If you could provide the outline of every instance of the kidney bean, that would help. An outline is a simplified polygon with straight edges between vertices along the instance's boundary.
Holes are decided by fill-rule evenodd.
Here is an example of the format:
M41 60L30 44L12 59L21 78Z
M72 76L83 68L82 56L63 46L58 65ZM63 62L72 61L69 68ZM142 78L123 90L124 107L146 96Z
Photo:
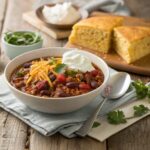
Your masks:
M53 74L52 73L49 77L51 81L54 81L56 78L57 77Z
M49 90L44 90L40 91L40 94L43 95L50 96L51 95L51 91Z
M77 82L69 82L65 85L69 88L78 88L79 87L79 83Z
M49 87L48 82L44 80L45 81L40 81L36 84L36 88L40 91L43 90L47 90Z
M28 68L33 64L29 62L24 64L23 65L24 68Z
M90 84L93 89L94 87L94 89L98 87L100 85L95 81L91 81L91 84Z
M79 88L83 90L90 90L91 88L89 84L84 83L80 83Z
M91 71L91 75L95 77L98 75L99 71L95 69L96 70L93 70Z
M65 92L60 88L57 88L56 93L55 91L55 96L58 97L64 97L71 96Z

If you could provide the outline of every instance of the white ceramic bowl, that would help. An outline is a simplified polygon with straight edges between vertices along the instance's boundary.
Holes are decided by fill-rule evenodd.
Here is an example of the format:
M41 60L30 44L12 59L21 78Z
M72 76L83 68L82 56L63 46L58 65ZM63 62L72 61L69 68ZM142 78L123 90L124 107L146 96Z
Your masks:
M18 45L20 46L16 45L10 44L6 42L4 38L5 38L5 34L4 36L3 34L1 42L2 44L2 49L10 59L12 59L19 55L23 53L28 52L32 50L36 50L37 49L42 48L43 42L43 40L41 40L38 42L31 45ZM20 32L33 32L31 31L17 31Z
M69 97L59 98L46 98L30 95L26 93L24 93L18 90L10 84L9 80L12 73L18 66L30 60L42 57L53 56L62 56L63 53L69 50L74 50L72 49L56 47L52 47L50 48L45 48L29 52L21 55L15 58L6 66L5 71L5 78L7 83L9 87L12 92L16 97L18 99L25 104L31 108L38 111L49 113L65 113L74 111L79 109L85 106L91 102L100 94L107 83L109 78L109 69L107 65L101 58L97 57L97 56L85 51L79 50L80 52L90 58L92 62L98 66L102 71L104 75L104 81L102 85L96 89L92 91L82 95Z

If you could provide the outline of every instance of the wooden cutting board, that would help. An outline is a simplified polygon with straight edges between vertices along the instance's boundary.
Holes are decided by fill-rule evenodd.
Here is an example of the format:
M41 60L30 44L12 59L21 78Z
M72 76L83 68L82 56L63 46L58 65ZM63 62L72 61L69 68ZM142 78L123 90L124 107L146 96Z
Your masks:
M51 26L46 26L46 24L45 24L39 19L38 18L35 13L35 11L29 11L31 12L27 12L23 14L23 19L33 26L40 30L41 31L45 32L47 34L55 39L62 39L66 38L70 35L71 31L72 30L62 30L50 27Z
M139 60L132 64L128 64L114 51L110 52L112 53L104 54L100 52L95 51L91 49L85 48L77 45L73 45L68 42L66 45L66 47L71 48L77 48L91 52L95 54L105 60L109 66L113 68L121 71L125 71L138 74L150 76L150 55L147 56ZM150 21L138 18L130 17L125 17L125 21L124 24L126 25L130 25L134 26L135 25L146 26L150 27ZM93 16L98 16L111 15L109 14L97 12L94 12L92 15Z

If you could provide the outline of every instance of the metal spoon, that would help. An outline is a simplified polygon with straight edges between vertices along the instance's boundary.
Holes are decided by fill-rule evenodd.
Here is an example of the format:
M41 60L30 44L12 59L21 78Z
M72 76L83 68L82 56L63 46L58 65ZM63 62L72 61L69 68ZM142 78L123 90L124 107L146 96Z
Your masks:
M102 101L94 111L91 116L87 119L83 125L76 133L77 135L82 136L82 137L87 135L92 127L92 126L94 122L94 121L102 108L105 102L109 99L115 99L119 98L125 94L129 87L131 82L131 79L129 74L122 72L118 72L120 73L117 73L111 76L111 77L108 84L102 93L102 95L104 98Z

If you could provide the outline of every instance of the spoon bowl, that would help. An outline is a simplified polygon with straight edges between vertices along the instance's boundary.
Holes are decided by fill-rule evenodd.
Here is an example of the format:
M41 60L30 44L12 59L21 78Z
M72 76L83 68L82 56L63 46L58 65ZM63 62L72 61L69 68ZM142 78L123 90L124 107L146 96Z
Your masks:
M117 73L111 76L111 78L109 80L108 84L106 88L107 89L103 91L102 94L103 97L107 97L109 99L115 99L119 98L125 94L129 87L131 82L131 78L129 74L124 72L120 72L118 73ZM110 93L107 93L108 92Z

